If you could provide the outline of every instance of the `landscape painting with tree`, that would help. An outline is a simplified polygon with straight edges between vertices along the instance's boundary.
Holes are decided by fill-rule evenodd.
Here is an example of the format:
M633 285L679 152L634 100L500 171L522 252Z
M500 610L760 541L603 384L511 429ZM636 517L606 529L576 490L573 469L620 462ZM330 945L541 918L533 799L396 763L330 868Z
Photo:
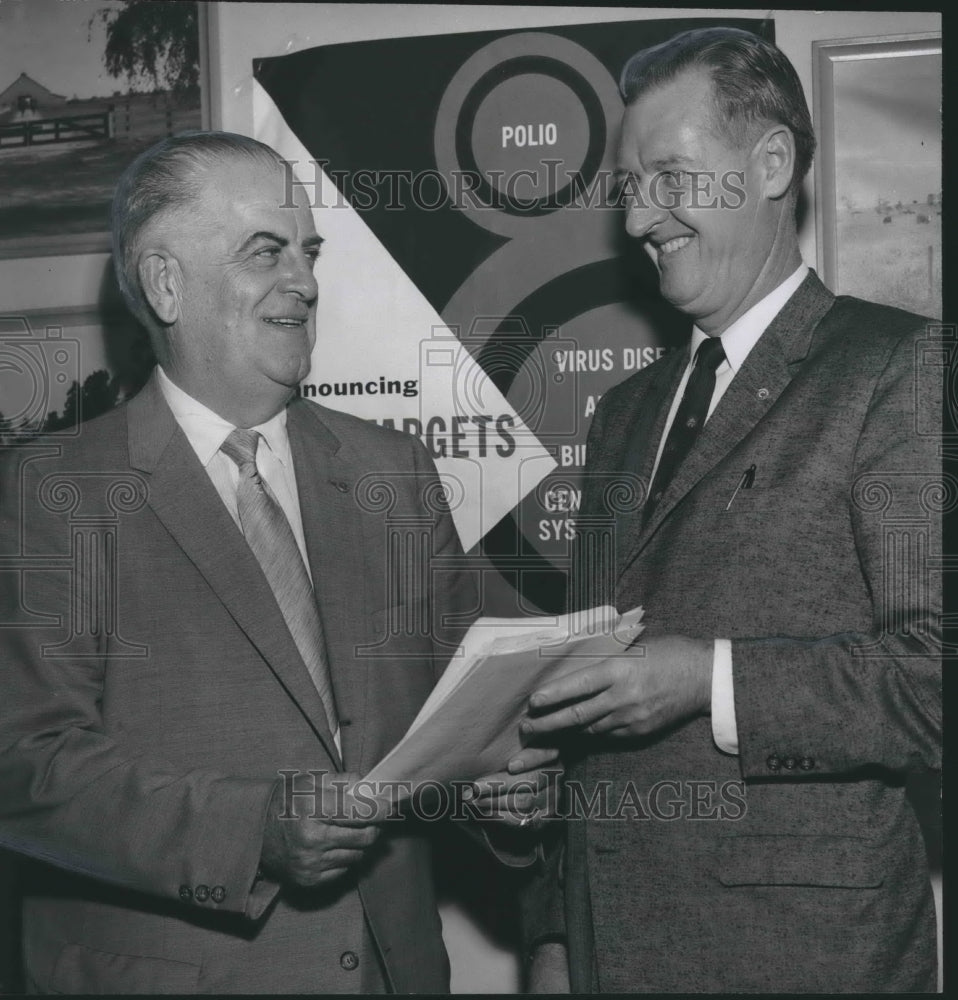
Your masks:
M108 209L117 178L132 158L164 136L201 125L198 3L163 0L89 0L83 3L65 3L60 0L11 0L0 4L0 258L107 250Z

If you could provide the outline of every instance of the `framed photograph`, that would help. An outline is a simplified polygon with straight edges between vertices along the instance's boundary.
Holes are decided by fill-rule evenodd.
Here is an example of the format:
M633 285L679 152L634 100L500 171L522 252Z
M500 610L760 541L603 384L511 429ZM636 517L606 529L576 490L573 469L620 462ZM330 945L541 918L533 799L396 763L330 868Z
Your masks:
M0 5L0 259L108 251L108 208L118 176L132 158L164 136L203 125L209 119L204 108L200 55L204 3L137 4L118 0L87 0L81 4L54 0L15 0Z
M838 294L849 294L941 318L942 196L942 155L941 132L942 71L941 35L917 34L888 38L813 42L814 101L819 144L816 173L818 268L825 283Z

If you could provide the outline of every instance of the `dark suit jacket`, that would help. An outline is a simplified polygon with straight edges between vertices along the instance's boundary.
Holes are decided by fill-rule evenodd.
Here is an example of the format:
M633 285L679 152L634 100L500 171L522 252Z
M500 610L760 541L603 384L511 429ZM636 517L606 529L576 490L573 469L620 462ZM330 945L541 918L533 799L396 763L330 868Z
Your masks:
M332 888L297 894L256 875L271 784L279 771L340 768L319 698L255 560L153 382L128 404L80 428L78 438L55 447L45 440L11 454L2 484L4 666L0 686L0 843L38 860L25 886L24 941L26 972L32 988L63 992L354 992L384 985L371 942L375 938L391 986L399 991L445 991L449 978L424 831L410 822L391 825L372 863ZM474 614L474 591L462 571L441 570L436 559L461 552L450 517L436 502L436 472L419 441L297 399L288 408L288 427L309 554L341 721L344 768L364 774L399 740L436 680L461 632L448 618ZM386 529L403 522L389 563ZM111 559L115 546L115 574L94 561ZM303 772L295 786L307 790L312 778Z
M616 525L614 555L574 586L581 601L611 599L621 610L644 604L648 632L731 638L739 756L718 751L706 716L630 745L594 742L567 775L589 795L602 788L608 818L568 823L565 855L553 861L562 876L574 989L613 991L765 991L919 990L935 988L935 918L922 837L903 788L908 769L940 767L939 579L933 561L940 551L941 470L937 452L941 391L938 354L922 349L923 320L907 313L832 294L811 274L753 348L644 530L618 481L626 468L647 484L670 403L688 356L678 351L617 386L602 399L590 432L579 551L603 552L595 536ZM753 464L754 486L732 493ZM540 914L550 912L547 891L539 899Z

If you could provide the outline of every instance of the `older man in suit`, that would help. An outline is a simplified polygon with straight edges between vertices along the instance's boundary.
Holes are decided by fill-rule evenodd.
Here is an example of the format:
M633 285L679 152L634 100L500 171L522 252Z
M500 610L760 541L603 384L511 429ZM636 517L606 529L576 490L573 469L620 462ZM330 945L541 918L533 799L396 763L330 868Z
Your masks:
M647 630L634 654L583 667L532 695L527 731L542 737L571 732L566 840L530 895L534 988L586 991L915 991L935 988L935 913L921 830L904 792L907 772L940 767L939 585L932 562L940 552L941 471L937 451L941 388L921 317L831 293L800 260L795 219L796 195L815 148L810 118L795 70L774 46L744 31L709 29L686 33L632 58L623 75L625 107L620 151L628 234L644 243L658 268L663 296L694 320L691 343L605 394L590 429L580 545L592 575L574 588L591 601L645 606ZM623 513L616 478L635 487L645 502Z
M398 741L421 706L476 608L476 598L431 462L419 441L292 397L310 367L318 289L313 272L321 241L302 193L287 202L285 165L271 149L249 138L222 133L194 133L165 140L133 162L119 183L114 208L115 261L122 291L149 331L159 364L147 386L128 404L81 427L76 441L12 452L4 474L2 523L4 662L0 685L0 843L33 859L24 878L24 957L28 988L44 992L432 992L448 990L448 969L432 882L425 823L412 816L397 822L353 798L354 783ZM412 531L415 550L395 558ZM392 518L403 530L389 542Z

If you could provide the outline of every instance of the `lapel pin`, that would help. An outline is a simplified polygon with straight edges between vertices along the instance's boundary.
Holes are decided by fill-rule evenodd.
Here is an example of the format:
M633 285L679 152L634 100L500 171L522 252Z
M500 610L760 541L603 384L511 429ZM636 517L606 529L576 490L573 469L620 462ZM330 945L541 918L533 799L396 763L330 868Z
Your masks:
M769 394L769 390L763 387L757 390L757 396L760 400L764 400L768 398Z

